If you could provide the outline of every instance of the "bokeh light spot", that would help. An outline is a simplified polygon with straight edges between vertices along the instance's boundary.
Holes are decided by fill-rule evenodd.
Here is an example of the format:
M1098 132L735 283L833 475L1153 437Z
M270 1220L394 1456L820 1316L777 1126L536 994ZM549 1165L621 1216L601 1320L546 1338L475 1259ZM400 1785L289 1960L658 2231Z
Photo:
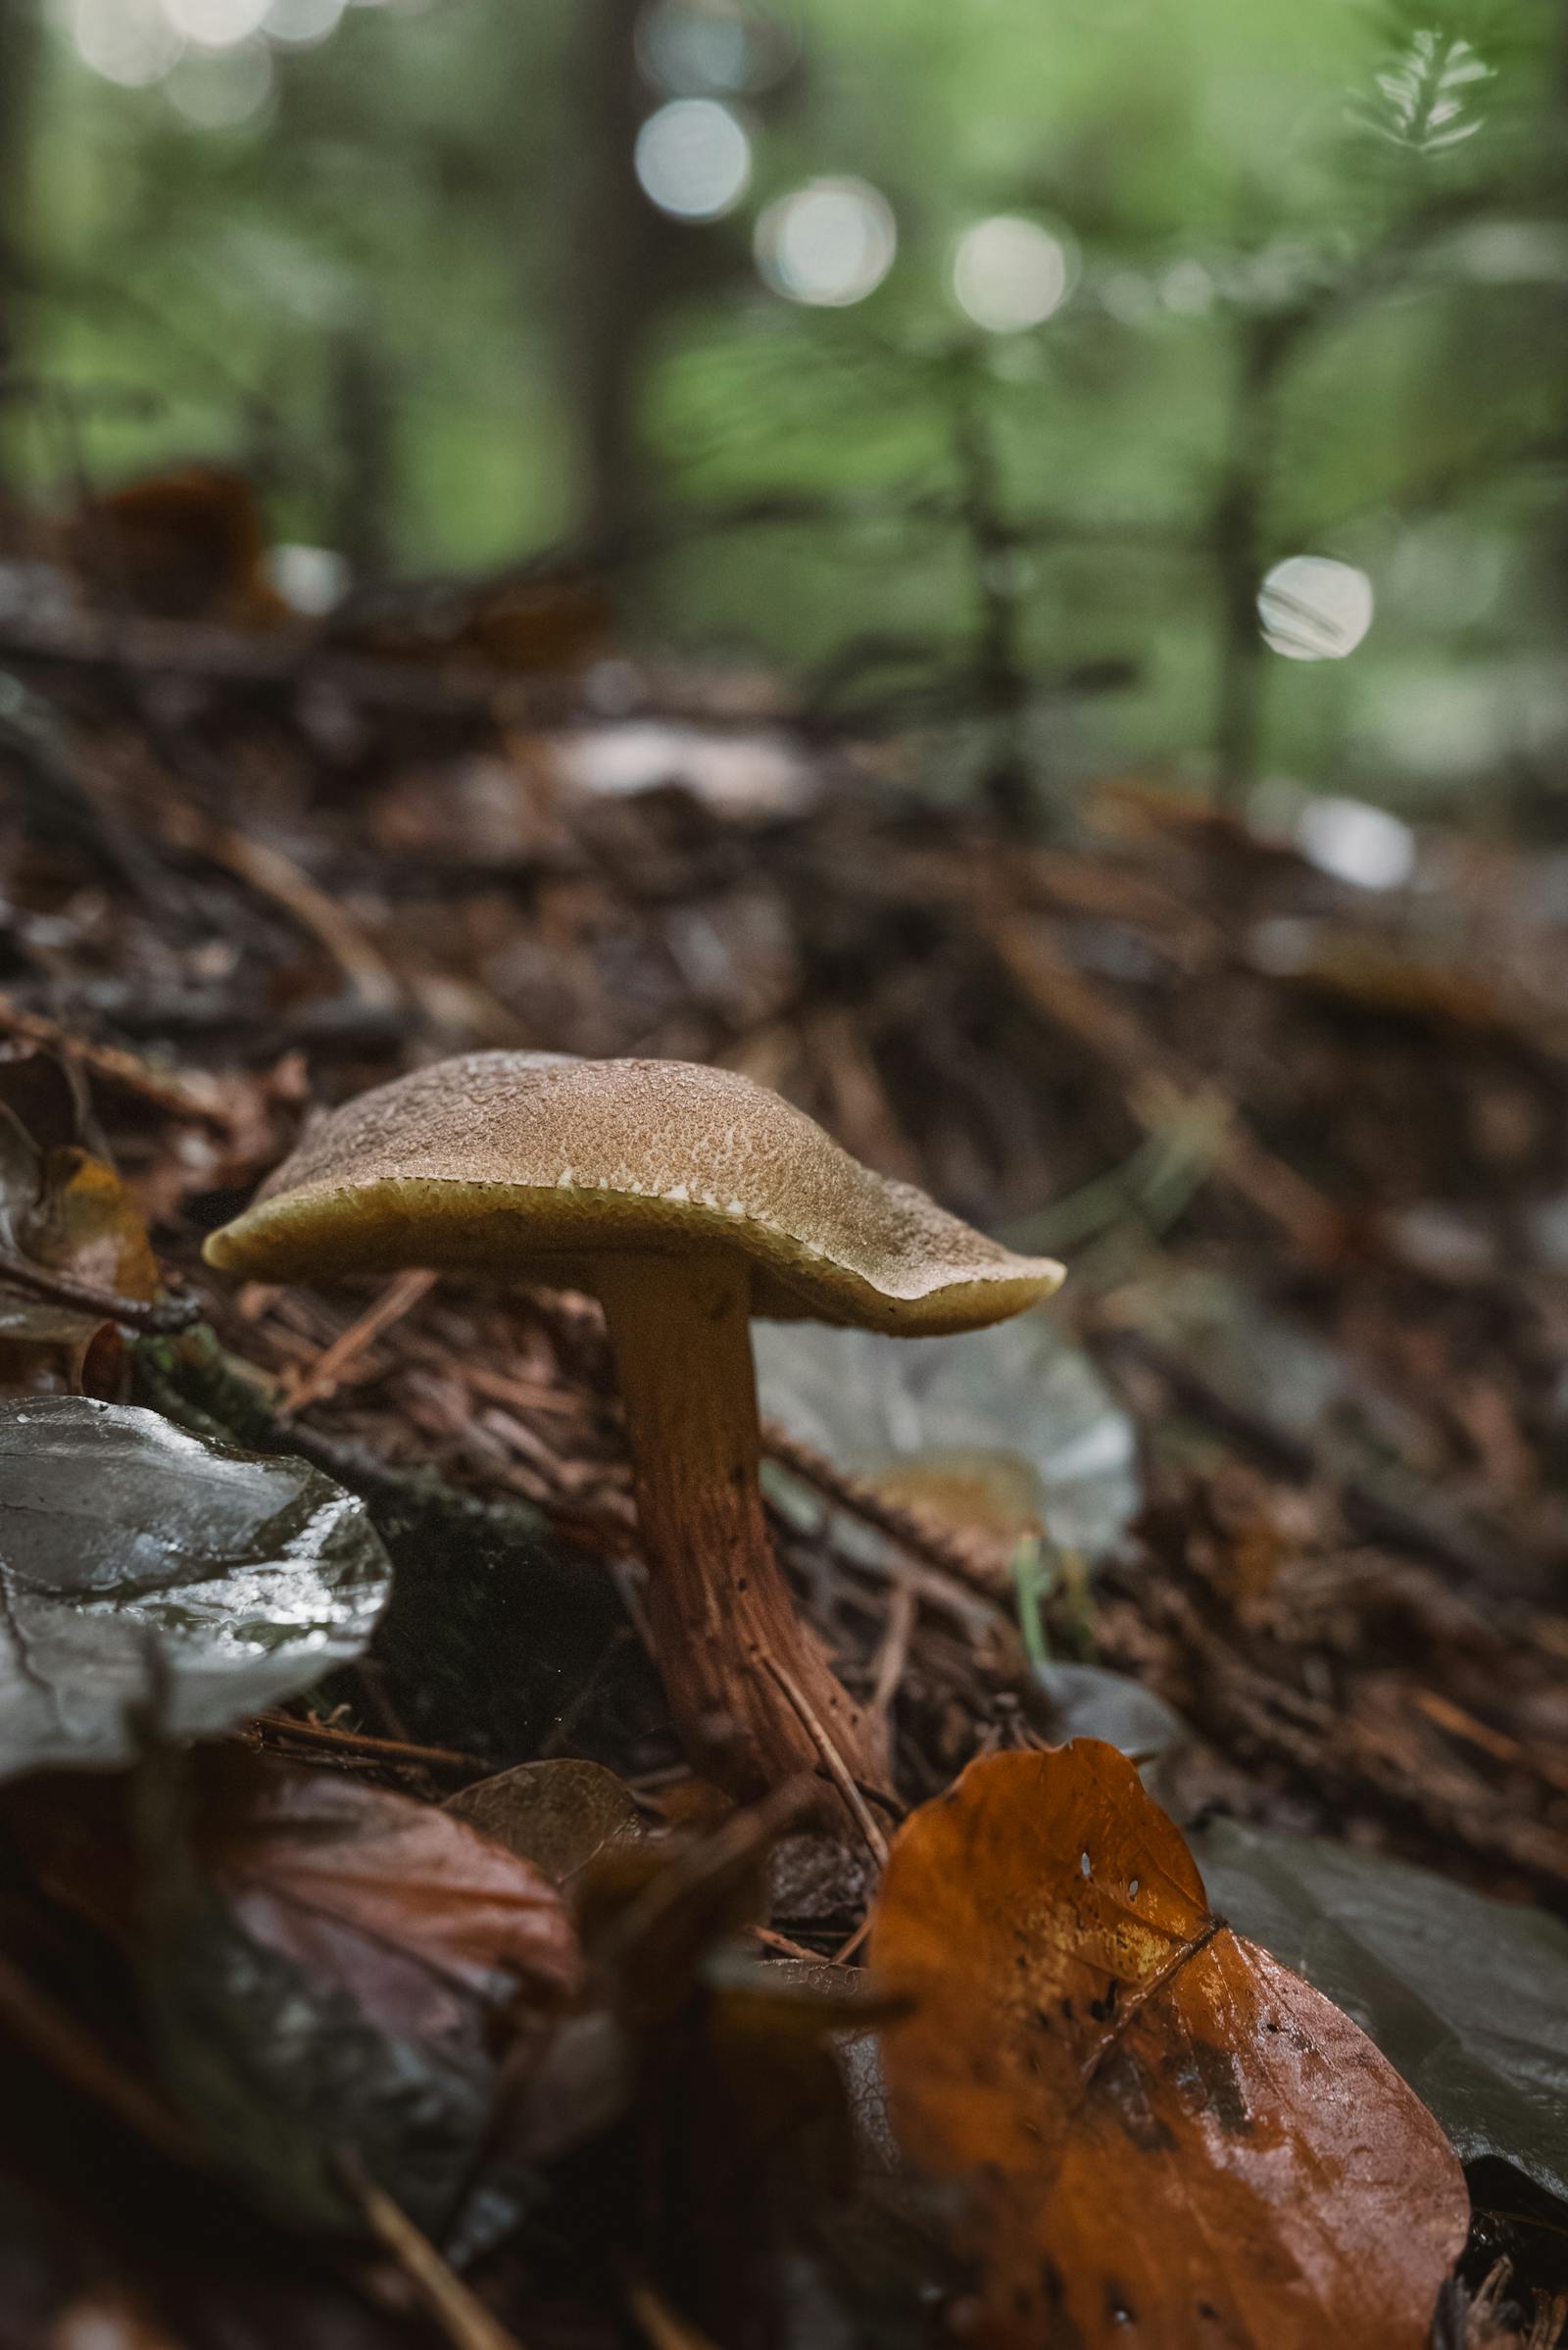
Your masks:
M324 42L336 31L349 0L270 0L263 27L269 38L288 46L309 47Z
M1190 258L1173 263L1159 278L1159 299L1167 310L1179 316L1197 317L1205 315L1213 306L1216 290L1212 274L1200 262Z
M649 86L675 96L736 96L760 89L773 80L789 53L789 42L767 37L769 31L740 0L653 0L639 18L635 37L638 66Z
M1106 276L1098 288L1101 308L1122 325L1141 326L1159 310L1159 297L1150 280L1133 269L1119 269Z
M862 179L845 177L816 179L769 204L757 222L756 243L757 262L767 283L790 299L816 307L847 307L865 299L884 281L896 259L898 238L894 215L884 195Z
M213 50L223 50L243 44L259 31L269 12L270 0L163 0L164 11L174 29L192 42Z
M1321 870L1359 887L1381 890L1400 888L1413 878L1418 858L1417 838L1407 825L1388 811L1349 797L1328 796L1306 801L1295 826L1297 844L1306 857Z
M164 86L171 103L192 127L207 130L222 130L240 127L262 114L271 94L273 77L270 58L265 43L254 41L242 45L205 54L188 52L169 74Z
M670 216L689 220L713 220L732 210L744 193L751 175L751 144L744 126L729 109L710 99L679 99L662 106L641 125L635 146L635 167L639 182L652 203Z
M955 257L953 277L956 300L972 320L989 331L1003 333L1025 330L1048 320L1069 296L1077 276L1077 250L1067 238L1026 219L998 215L975 223L959 238Z
M158 0L72 0L68 21L74 46L84 64L102 76L125 87L145 87L160 81L179 60L184 40Z
M343 600L351 583L351 566L339 552L312 544L281 542L265 551L262 567L270 584L294 612L304 616L320 617L332 612Z
M1278 563L1266 575L1256 601L1264 635L1271 649L1285 657L1306 661L1342 659L1356 650L1369 631L1374 613L1374 596L1370 578L1356 566L1329 558L1302 554Z

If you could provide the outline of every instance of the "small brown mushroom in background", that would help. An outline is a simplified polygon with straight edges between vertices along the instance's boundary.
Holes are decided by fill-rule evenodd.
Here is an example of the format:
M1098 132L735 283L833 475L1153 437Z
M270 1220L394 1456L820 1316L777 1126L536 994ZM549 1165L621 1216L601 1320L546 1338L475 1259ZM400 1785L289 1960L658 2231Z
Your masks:
M208 1240L207 1260L241 1277L285 1281L426 1268L476 1271L587 1291L602 1299L626 1418L648 1583L647 1611L674 1722L691 1758L739 1796L823 1765L796 1698L818 1720L854 1779L875 1788L889 1784L885 1725L852 1700L796 1606L767 1534L759 1482L760 1438L750 1315L864 1326L913 1337L975 1329L1014 1315L1058 1286L1059 1265L1014 1255L906 1186L864 1169L795 1107L735 1072L669 1061L589 1059L494 1051L444 1061L359 1097L318 1122L243 1215Z

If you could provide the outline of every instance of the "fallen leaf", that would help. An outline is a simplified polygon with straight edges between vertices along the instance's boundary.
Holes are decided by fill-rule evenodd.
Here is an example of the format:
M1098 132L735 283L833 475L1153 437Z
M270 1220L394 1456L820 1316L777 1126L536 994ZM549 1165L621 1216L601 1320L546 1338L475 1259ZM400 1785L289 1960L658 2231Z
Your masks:
M540 1870L442 1809L322 1769L282 1766L231 1750L206 1757L194 1833L196 1856L229 1894L257 1938L299 1959L318 1978L336 1981L384 2020L409 2020L427 2030L457 2016L475 2000L502 2007L518 1986L564 1996L576 1981L575 1940L561 1898Z
M1492 2156L1508 2161L1562 2199L1568 2193L1568 1925L1533 1906L1495 1900L1428 1872L1322 1838L1283 1838L1222 1820L1195 1838L1209 1888L1233 1923L1352 2015L1437 2116L1464 2162Z
M5 1544L0 1556L0 1778L62 1763L99 1768L128 1762L153 1732L175 1738L226 1729L363 1652L389 1591L390 1564L362 1502L301 1460L254 1455L187 1433L156 1413L69 1395L0 1402L0 1493L5 1504Z
M0 1248L47 1273L126 1298L147 1302L160 1295L160 1274L143 1216L103 1151L79 1079L48 1054L0 1065ZM86 1354L105 1325L103 1314L43 1297L6 1281L0 1269L0 1378L17 1387L79 1385Z
M1041 1480L1023 1458L1003 1451L957 1448L932 1452L919 1459L896 1460L874 1471L876 1490L895 1503L927 1510L959 1530L973 1528L1012 1545L1045 1532L1046 1499Z
M231 1747L202 1751L184 1769L173 1808L149 1836L145 1787L134 1780L36 1779L7 1796L6 1824L42 1888L137 1953L165 2081L216 2151L272 2204L303 2220L339 2222L347 2209L335 2148L355 2146L372 2175L427 2226L442 2222L482 2146L505 2059L514 2072L535 2060L579 1979L577 1940L560 1896L540 1872L440 1809L327 1770L288 1766Z
M907 1824L893 1850L873 1927L872 1963L885 1984L911 1997L913 2013L885 2031L885 2068L894 2131L910 2161L968 2187L965 2237L981 2264L969 2338L991 2350L1038 2350L1042 2342L1318 2350L1325 2340L1413 2350L1426 2341L1439 2289L1466 2235L1467 2200L1461 2172L1437 2124L1350 2019L1210 1913L1200 1874L1176 1828L1144 1792L1132 1762L1100 1740L982 1759Z
M1082 1737L1101 1739L1135 1757L1144 1771L1178 1748L1191 1735L1181 1716L1154 1691L1133 1678L1097 1665L1050 1661L1035 1667L1035 1679L1049 1705L1051 1727L1060 1744Z
M638 1837L642 1823L634 1798L613 1772L589 1760L562 1758L521 1765L471 1785L448 1799L445 1809L516 1856L533 1863L555 1884L562 1886L578 1874L606 1845Z
M985 1494L982 1523L996 1515L1000 1481L1026 1489L1025 1519L1041 1506L1054 1542L1092 1560L1116 1547L1141 1503L1134 1429L1089 1360L1044 1313L1032 1312L990 1330L919 1343L808 1324L758 1324L753 1331L763 1414L848 1471L901 1487L909 1498L941 1499L928 1489L934 1455L937 1482L952 1503L956 1488ZM910 1463L924 1464L916 1492L908 1485Z

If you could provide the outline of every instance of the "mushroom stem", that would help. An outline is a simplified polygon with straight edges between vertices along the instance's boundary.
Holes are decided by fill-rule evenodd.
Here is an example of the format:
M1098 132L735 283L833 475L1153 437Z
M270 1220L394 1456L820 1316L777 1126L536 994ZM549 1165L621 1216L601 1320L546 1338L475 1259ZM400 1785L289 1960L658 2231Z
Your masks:
M883 1724L843 1689L816 1636L801 1617L767 1533L759 1482L760 1439L750 1333L751 1272L739 1253L713 1252L697 1260L645 1254L604 1255L594 1265L627 1422L641 1537L649 1571L647 1612L674 1723L691 1759L731 1791L749 1799L798 1773L822 1774L821 1758L807 1728L768 1668L770 1658L801 1690L857 1782L885 1788L889 1763ZM835 1813L838 1800L824 1788L824 1810Z

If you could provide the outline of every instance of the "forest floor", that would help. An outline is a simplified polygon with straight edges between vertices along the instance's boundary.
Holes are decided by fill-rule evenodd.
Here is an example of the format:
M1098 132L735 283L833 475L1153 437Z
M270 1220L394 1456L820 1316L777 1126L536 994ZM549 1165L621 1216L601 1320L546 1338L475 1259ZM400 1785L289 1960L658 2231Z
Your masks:
M847 1684L889 1716L900 1813L938 1799L977 1756L1043 1768L1072 1736L1129 1748L1239 1925L1348 2006L1422 2092L1470 2167L1471 2239L1433 2339L1550 2346L1568 2315L1567 2048L1533 2038L1526 1994L1568 2012L1568 1937L1513 1953L1498 1918L1555 1934L1568 1885L1568 857L1424 832L1394 887L1351 881L1326 829L1279 836L1134 783L1102 785L1058 834L1025 845L906 788L899 746L803 717L768 679L546 652L521 673L482 644L271 634L120 617L0 628L0 1108L63 1183L52 1242L22 1245L0 1163L8 1255L154 1311L48 1321L49 1279L0 1326L0 1368L13 1397L71 1389L315 1465L366 1499L398 1570L394 1599L366 1657L252 1717L182 1792L157 1775L14 1782L0 1910L0 2027L16 2090L0 2120L0 2345L397 2347L940 2342L1309 2340L1336 2311L1351 2342L1423 2339L1338 2277L1379 2267L1377 2242L1323 2255L1311 2309L1241 2280L1225 2331L1080 2306L1070 2248L1002 2309L1016 2240L930 2188L866 2187L852 2050L865 2045L916 1868L888 1885L877 1970L857 1966L895 1816L845 1842L723 1804L682 1762L643 1637L635 1515L602 1325L585 1299L413 1274L356 1291L231 1284L199 1251L299 1134L306 1113L442 1054L499 1047L719 1062L785 1094L862 1160L1070 1269L1059 1300L925 1387L845 1333L759 1346L774 1536ZM194 2056L147 1982L170 1958L144 1816L161 1802L250 1937L275 1945L404 2068L397 2125L355 2127L355 2079L285 2081L278 2016L236 2057L237 2017L267 2004L213 1943L211 1997L178 1977ZM244 1775L274 1760L346 1883L338 1842L389 1837L375 1914L278 1935L278 1885L235 1894L234 1845L282 1833ZM567 1892L490 1941L432 1921L459 1866L386 1797L473 1823ZM484 2111L455 2192L427 2179L455 2032ZM1408 2216L1385 2179L1387 2260L1440 2191L1429 2154L1408 2153ZM102 1893L115 1849L140 1855L141 1890ZM464 2012L432 2018L384 1946ZM314 2200L296 2130L340 2166ZM81 1172L113 1165L120 1187L84 1206ZM165 1297L200 1306L192 1328L158 1326Z

